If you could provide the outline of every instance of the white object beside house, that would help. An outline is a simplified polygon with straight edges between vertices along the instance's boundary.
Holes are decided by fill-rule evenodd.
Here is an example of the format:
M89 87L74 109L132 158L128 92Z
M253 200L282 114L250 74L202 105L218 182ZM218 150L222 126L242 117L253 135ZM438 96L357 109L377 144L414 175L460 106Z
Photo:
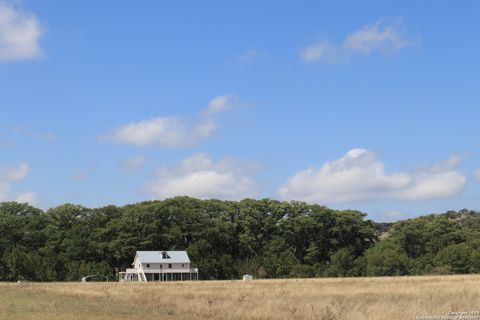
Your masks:
M253 276L248 274L244 274L246 275L243 275L243 281L249 281L253 280Z
M124 272L119 272L119 282L140 282L163 281L173 281L194 280L198 280L198 268L191 268L191 263L186 251L137 251L132 265L133 267L128 269Z

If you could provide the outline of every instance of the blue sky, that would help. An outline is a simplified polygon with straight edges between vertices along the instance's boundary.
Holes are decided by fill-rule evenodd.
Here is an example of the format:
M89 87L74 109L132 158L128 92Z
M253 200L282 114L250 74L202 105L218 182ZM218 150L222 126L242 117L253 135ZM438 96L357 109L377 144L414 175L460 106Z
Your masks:
M479 101L480 43L475 39L480 26L480 3L473 1L361 1L139 1L77 1L26 0L0 2L0 201L27 201L46 209L69 201L89 206L117 205L184 194L204 198L239 199L246 197L302 200L341 209L352 208L366 211L372 219L385 221L452 209L480 209Z

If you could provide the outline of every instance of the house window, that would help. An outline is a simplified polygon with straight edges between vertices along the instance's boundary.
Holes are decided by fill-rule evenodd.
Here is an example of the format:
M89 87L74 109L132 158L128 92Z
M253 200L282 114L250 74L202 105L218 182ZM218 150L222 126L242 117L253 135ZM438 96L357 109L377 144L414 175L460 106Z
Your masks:
M163 269L163 264L160 264L160 268Z
M184 264L182 264L182 268L184 268Z
M172 269L170 268L172 268L172 264L168 264L168 268Z
M146 264L146 268L150 268L150 264Z

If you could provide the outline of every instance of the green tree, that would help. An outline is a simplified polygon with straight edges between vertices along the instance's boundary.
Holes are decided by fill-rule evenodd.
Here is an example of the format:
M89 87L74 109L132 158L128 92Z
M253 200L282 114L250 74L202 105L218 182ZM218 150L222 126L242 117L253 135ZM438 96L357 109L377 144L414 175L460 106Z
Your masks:
M387 240L383 240L375 246L367 250L365 254L366 264L366 274L369 276L395 276L408 275L410 263L409 259L396 244Z
M343 248L339 250L332 256L327 268L324 273L325 276L330 277L356 277L364 275L365 271L365 263L363 257L356 257L352 250L347 248Z
M447 270L451 270L452 273L458 274L462 274L475 273L480 271L480 252L479 252L464 242L460 244L451 245L441 250L436 256L434 260L434 264L437 268L439 267Z

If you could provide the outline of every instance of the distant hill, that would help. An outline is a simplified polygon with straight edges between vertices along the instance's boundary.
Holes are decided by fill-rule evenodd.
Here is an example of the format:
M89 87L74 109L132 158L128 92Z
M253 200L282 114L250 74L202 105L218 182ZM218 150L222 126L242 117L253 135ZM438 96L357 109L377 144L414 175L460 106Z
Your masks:
M480 228L480 212L472 210L467 209L463 209L459 211L448 211L444 213L436 214L431 214L409 219L401 220L394 222L374 222L374 226L376 231L379 236L387 232L397 223L405 221L415 221L415 219L424 218L430 216L434 217L439 216L444 216L450 220L457 222L462 226L468 228L472 228L476 226Z

